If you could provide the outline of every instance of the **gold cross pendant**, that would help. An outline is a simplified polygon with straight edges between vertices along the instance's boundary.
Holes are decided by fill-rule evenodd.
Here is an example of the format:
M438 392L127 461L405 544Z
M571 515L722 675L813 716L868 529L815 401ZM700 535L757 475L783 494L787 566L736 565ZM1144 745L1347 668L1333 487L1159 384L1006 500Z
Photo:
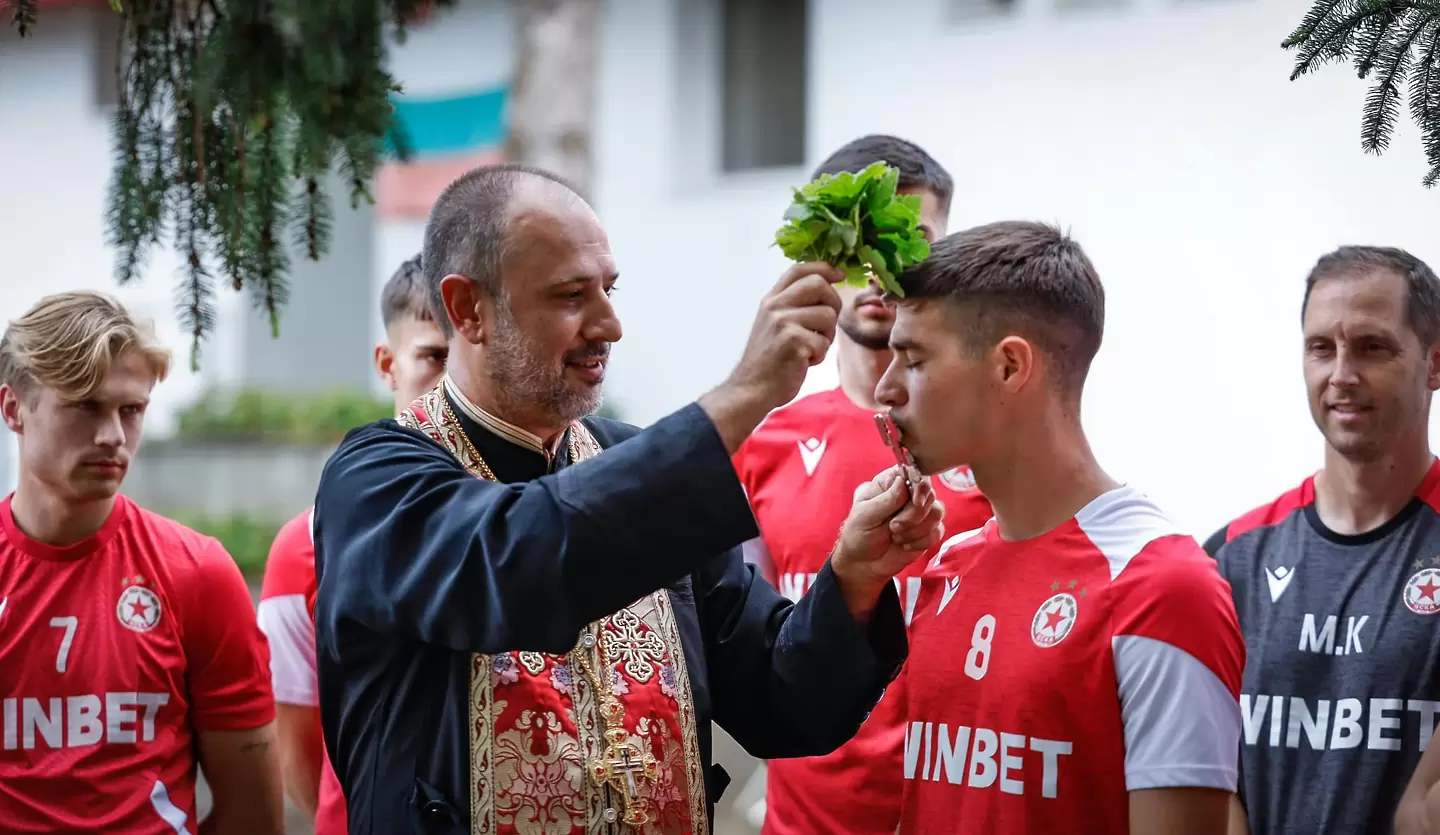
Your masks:
M659 767L654 757L629 740L627 732L622 728L606 731L607 746L605 756L591 763L591 772L598 785L608 785L622 796L625 809L624 823L633 826L642 826L650 820L639 791L641 782L658 780Z

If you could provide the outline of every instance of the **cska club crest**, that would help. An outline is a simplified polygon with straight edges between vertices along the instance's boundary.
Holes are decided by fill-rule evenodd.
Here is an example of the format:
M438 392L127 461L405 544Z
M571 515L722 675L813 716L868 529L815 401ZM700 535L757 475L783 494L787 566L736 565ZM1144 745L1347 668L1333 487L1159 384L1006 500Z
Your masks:
M1406 582L1402 592L1403 602L1411 612L1421 615L1431 615L1440 612L1440 568L1428 567L1416 572Z
M1036 646L1043 648L1050 648L1065 639L1072 629L1078 614L1078 602L1075 596L1068 592L1060 592L1053 595L1040 605L1032 620L1031 637Z
M943 472L939 475L939 480L949 489L956 492L966 492L976 489L976 481L968 467L959 466Z
M159 622L161 615L161 604L159 598L153 591L141 584L142 578L125 578L128 583L120 595L116 610L117 618L122 625L131 630L143 633L152 630Z

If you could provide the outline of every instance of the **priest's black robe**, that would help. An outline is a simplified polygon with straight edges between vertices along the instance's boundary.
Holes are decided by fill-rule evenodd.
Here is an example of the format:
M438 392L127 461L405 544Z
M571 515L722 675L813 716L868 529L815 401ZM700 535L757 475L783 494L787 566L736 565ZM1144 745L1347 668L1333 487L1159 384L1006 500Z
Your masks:
M742 559L739 544L757 535L756 524L725 448L706 412L692 403L646 430L592 416L583 422L605 451L572 467L562 445L553 466L542 452L514 444L454 408L465 431L502 484L474 478L449 452L420 432L387 419L352 431L327 463L318 490L313 521L318 589L315 609L321 714L325 744L347 796L351 835L469 831L468 686L471 654L524 650L558 654L572 650L583 627L662 587L668 589L688 666L702 763L711 764L711 720L717 722L754 756L768 759L826 754L850 739L896 674L907 650L899 597L888 585L867 626L856 624L827 566L798 604L784 599ZM729 780L718 765L707 765L704 777L708 816Z

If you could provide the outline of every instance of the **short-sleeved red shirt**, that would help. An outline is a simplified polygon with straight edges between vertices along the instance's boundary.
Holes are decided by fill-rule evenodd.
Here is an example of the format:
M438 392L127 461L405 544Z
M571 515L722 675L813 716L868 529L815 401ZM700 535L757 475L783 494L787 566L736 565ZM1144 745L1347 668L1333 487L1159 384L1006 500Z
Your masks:
M258 614L259 622L270 643L271 669L276 702L318 708L318 681L315 643L314 606L317 587L312 526L313 509L308 509L284 526L273 541L267 562ZM322 757L322 770L314 835L346 835L348 827L346 806L341 786L327 756Z
M32 540L15 525L8 496L0 505L0 820L6 833L83 831L121 835L172 835L196 832L194 733L252 729L271 723L275 715L265 639L256 626L249 590L237 566L218 541L141 508L122 495L99 532L72 546L57 548Z
M995 522L947 541L925 571L910 633L910 655L891 691L899 693L905 714L903 835L1058 832L1112 833L1129 831L1128 792L1173 786L1236 790L1241 727L1238 696L1246 652L1228 585L1194 539L1180 531L1152 501L1133 487L1120 487L1097 497L1068 522L1024 542L1003 540Z

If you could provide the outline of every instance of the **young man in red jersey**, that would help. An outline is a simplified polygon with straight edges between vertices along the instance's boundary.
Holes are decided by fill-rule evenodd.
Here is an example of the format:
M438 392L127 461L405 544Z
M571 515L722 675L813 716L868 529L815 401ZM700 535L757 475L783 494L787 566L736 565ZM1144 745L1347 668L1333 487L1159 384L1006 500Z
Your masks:
M1206 543L1230 585L1251 656L1240 697L1243 718L1242 785L1231 835L1279 835L1292 832L1423 835L1439 831L1424 807L1427 790L1440 779L1440 755L1432 737L1440 707L1440 556L1440 468L1428 440L1432 397L1440 385L1440 279L1424 262L1402 249L1346 245L1320 258L1307 277L1301 308L1303 370L1311 414L1325 441L1323 467L1292 490L1229 523Z
M840 386L802 398L771 413L741 447L734 462L757 518L762 538L747 545L747 553L784 595L798 600L823 566L857 487L894 462L893 454L882 442L874 425L876 383L892 359L888 343L895 313L874 283L869 288L839 287L843 304L835 340ZM764 835L824 835L841 831L854 835L893 835L898 820L902 782L899 774L904 722L897 699L883 699L852 740L830 755L768 762ZM920 197L922 229L931 242L945 234L954 182L944 168L920 147L897 137L873 134L848 143L823 162L812 176L859 171L881 160L899 169L899 193ZM977 528L990 518L991 509L963 464L931 478L935 495L945 507L945 529L954 532ZM919 559L897 577L907 617L912 610L925 560Z
M265 642L255 624L249 591L236 565L217 541L140 508L118 492L139 445L150 391L168 374L169 355L150 330L114 300L98 293L80 292L48 296L8 327L0 343L0 415L18 438L20 463L17 489L0 504L0 828L7 833L95 832L110 835L279 835L283 830L283 806ZM204 821L196 821L195 780L197 763L213 794L214 808Z
M315 835L343 835L347 831L345 802L341 786L325 754L320 724L313 613L316 588L314 543L311 534L311 508L283 526L272 545L266 567L258 618L271 646L271 662L286 791L297 806L314 821ZM393 393L397 413L435 385L444 373L448 347L444 337L428 310L419 255L404 262L382 289L381 310L387 341L375 347L375 369Z
M1103 333L1104 295L1097 273L1078 244L1049 225L1004 221L960 232L938 241L927 261L905 274L890 343L896 355L877 387L922 472L935 473L967 461L996 514L981 530L950 536L926 569L910 630L910 655L898 682L906 713L901 834L1093 832L1111 835L1220 835L1226 831L1229 802L1236 788L1244 647L1228 587L1205 552L1142 493L1107 476L1090 450L1080 419L1082 387Z

